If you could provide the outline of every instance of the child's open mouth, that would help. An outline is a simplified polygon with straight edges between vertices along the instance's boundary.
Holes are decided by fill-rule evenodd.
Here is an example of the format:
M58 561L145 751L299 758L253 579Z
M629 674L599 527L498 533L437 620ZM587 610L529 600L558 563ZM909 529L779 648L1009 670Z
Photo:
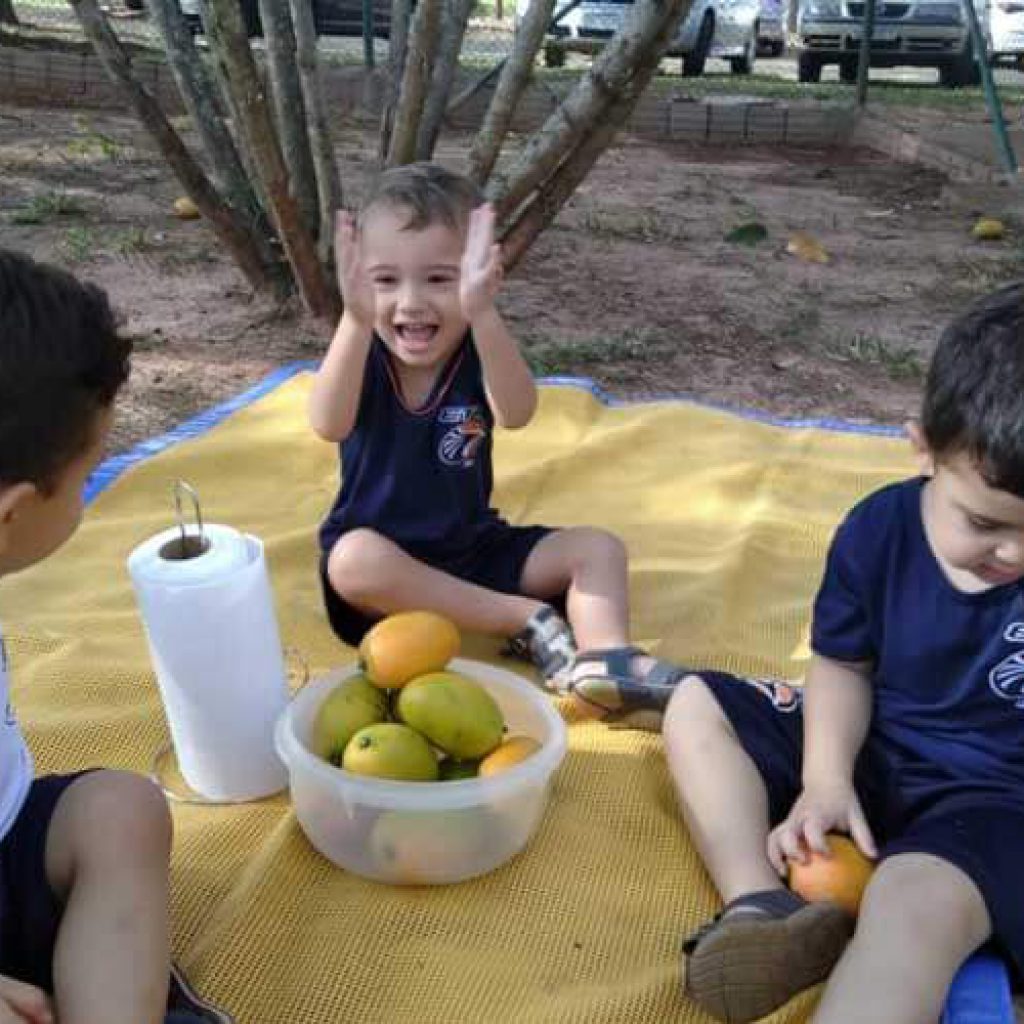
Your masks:
M395 324L395 332L403 347L413 352L424 351L428 348L437 333L437 326L432 324Z

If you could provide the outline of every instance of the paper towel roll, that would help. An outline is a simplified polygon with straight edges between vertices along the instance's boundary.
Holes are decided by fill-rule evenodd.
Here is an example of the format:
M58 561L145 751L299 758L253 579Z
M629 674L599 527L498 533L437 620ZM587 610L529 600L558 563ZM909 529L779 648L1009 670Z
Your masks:
M201 555L179 559L181 530L176 527L150 538L133 550L127 560L181 773L191 789L211 800L248 800L282 790L287 782L286 771L274 751L273 726L288 700L285 668L262 542L223 525L209 524L202 530L208 545ZM189 538L199 536L196 528L186 528Z

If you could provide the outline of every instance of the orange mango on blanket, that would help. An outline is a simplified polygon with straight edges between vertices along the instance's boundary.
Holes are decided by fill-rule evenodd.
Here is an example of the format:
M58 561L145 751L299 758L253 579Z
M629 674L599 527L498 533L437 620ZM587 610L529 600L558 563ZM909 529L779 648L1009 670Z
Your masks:
M831 856L825 856L813 851L806 863L790 862L788 876L789 888L810 902L831 901L841 905L852 917L857 915L863 895L874 868L874 863L861 852L854 842L845 836L830 834L827 838Z
M359 647L359 659L368 679L381 689L395 689L403 687L414 678L444 669L448 662L459 653L461 642L457 627L444 617L428 611L411 611L394 614L380 621L366 633Z

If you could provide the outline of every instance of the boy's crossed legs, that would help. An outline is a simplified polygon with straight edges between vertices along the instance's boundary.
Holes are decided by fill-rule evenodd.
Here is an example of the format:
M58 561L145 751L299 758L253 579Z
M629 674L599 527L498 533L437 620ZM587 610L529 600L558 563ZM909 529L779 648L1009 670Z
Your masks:
M652 711L661 711L679 674L628 643L628 579L626 550L619 538L596 528L575 527L533 533L509 528L514 549L517 536L526 545L517 553L500 552L503 569L482 574L490 586L464 579L419 560L376 531L356 528L340 537L327 558L326 574L331 588L348 605L370 617L411 609L433 610L471 631L514 638L535 634L552 641L551 650L535 645L535 661L544 666L547 681L558 689L572 689L593 714L640 709L644 700L653 700ZM589 702L577 683L602 680L612 674L622 685L606 699L607 687L601 689L599 702ZM571 632L551 618L549 602L564 598ZM626 701L616 702L618 691L626 692Z
M725 904L722 914L687 943L686 991L718 1019L734 1022L755 1020L828 975L838 960L814 1020L831 1024L885 1020L889 1024L935 1024L957 967L992 933L988 908L1000 890L1007 909L999 930L1013 937L1016 953L1024 934L1024 911L1011 908L1013 837L1024 839L1024 812L1011 816L1005 833L1002 812L989 808L921 816L904 839L890 843L866 893L852 941L853 922L834 904L808 904L785 888L766 855L770 824L786 813L796 793L783 796L777 779L788 770L790 787L799 787L799 762L785 746L799 739L800 700L791 688L760 681L750 684L711 673L682 680L666 712L664 728L667 756L689 832ZM988 903L973 878L984 872L976 855L996 844L1005 851L987 883ZM756 727L767 742L750 741L751 730ZM970 863L970 875L953 862ZM726 694L728 714L719 701ZM959 837L973 835L964 847Z

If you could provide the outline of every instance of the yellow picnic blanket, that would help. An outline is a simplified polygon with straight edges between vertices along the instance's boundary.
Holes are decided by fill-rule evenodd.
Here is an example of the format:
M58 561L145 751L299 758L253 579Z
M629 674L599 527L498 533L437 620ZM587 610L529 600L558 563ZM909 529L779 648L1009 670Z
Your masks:
M716 909L716 898L681 825L658 737L579 722L570 724L570 747L541 830L522 855L485 878L447 888L394 888L362 880L334 867L307 844L285 795L239 807L174 806L173 909L175 953L198 988L236 1013L240 1024L392 1024L559 1024L702 1021L704 1016L680 995L680 940ZM533 424L496 440L496 503L514 523L597 524L619 533L631 552L634 636L660 655L691 665L798 678L805 656L809 609L831 532L845 509L868 490L913 471L904 443L895 438L812 428L784 428L679 401L609 407L581 387L548 386ZM206 518L251 532L265 539L284 642L302 651L316 674L353 658L325 626L317 585L315 529L338 484L335 449L311 436L304 417L310 374L300 373L200 436L138 463L91 505L78 535L53 560L0 584L0 613L13 657L13 699L42 772L101 764L145 771L168 735L124 561L133 546L172 523L171 481L183 477L199 491ZM810 992L771 1019L777 1022L803 1020L813 1002ZM471 637L467 654L497 660L497 642Z

